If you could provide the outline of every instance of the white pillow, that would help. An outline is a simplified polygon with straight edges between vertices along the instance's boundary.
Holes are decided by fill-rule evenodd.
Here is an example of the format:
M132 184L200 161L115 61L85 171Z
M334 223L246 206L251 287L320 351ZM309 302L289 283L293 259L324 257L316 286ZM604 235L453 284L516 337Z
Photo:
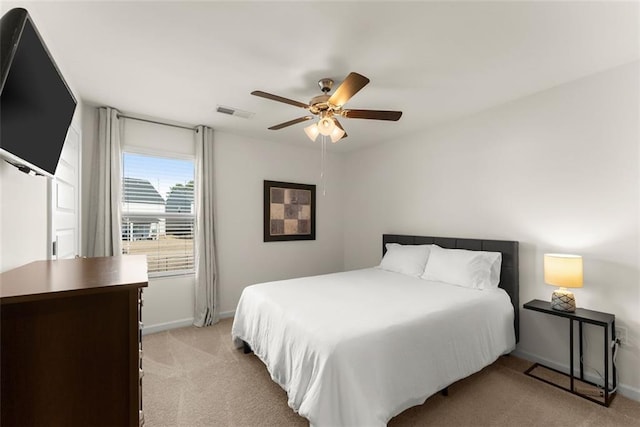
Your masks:
M442 282L475 289L494 289L498 287L500 277L501 259L501 253L497 252L474 251L459 249L445 249L433 244L424 272L421 277L426 280Z
M430 249L432 245L402 245L395 243L387 243L385 246L387 250L379 266L379 268L389 271L400 273L411 276L418 277L423 273L429 256Z

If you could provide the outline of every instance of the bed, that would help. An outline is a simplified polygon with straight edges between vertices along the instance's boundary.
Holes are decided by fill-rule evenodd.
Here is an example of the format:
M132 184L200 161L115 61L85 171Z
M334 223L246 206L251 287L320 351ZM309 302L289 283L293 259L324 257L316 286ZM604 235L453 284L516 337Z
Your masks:
M433 244L441 248L500 253L499 287L481 290L430 280L379 268L372 268L325 275L258 284L246 287L239 301L232 329L232 337L237 347L250 348L265 364L271 376L287 393L289 406L310 421L310 426L384 426L394 416L412 406L421 404L430 396L491 364L500 356L513 350L518 339L518 242L509 241L448 238L384 234L383 239L383 256L391 243L413 250Z

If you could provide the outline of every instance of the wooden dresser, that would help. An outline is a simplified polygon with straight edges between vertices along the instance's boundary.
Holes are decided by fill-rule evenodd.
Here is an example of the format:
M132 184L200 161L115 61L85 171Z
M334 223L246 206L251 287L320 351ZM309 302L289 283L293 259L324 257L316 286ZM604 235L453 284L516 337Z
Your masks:
M141 322L142 288L148 285L146 255L126 255L113 257L83 258L52 261L37 261L0 274L0 401L0 423L3 427L16 426L136 426L143 423L141 382L142 378Z

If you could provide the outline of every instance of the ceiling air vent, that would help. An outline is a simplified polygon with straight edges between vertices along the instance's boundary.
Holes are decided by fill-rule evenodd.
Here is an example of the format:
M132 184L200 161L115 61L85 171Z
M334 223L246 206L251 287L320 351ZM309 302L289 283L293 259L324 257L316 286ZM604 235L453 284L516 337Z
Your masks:
M217 112L220 113L239 117L247 119L251 118L254 114L254 113L246 111L231 107L220 105L218 105L216 109Z

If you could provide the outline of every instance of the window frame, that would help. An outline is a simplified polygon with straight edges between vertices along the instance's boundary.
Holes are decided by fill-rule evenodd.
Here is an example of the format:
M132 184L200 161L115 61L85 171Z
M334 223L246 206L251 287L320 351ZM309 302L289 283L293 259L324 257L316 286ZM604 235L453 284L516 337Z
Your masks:
M124 174L124 154L130 154L162 158L166 159L187 160L193 162L194 172L194 197L195 195L195 178L196 156L183 153L173 152L168 150L152 149L144 147L132 146L124 144L121 148L121 155L120 159L121 165L121 173L120 180L122 195L122 207L124 204L123 182ZM196 219L195 196L194 198L194 214L189 214L164 212L161 218L193 218L194 229L193 242L193 268L178 270L148 272L148 278L161 278L181 276L194 276L196 272L196 263L197 255L195 230L196 228ZM145 213L139 212L132 215L125 215L124 209L121 209L120 216L121 226L125 216L130 217L148 217L150 213ZM122 246L124 250L124 239L121 238Z

